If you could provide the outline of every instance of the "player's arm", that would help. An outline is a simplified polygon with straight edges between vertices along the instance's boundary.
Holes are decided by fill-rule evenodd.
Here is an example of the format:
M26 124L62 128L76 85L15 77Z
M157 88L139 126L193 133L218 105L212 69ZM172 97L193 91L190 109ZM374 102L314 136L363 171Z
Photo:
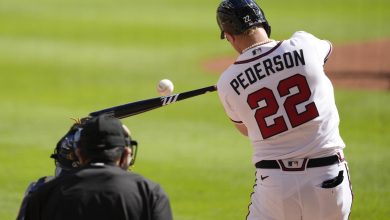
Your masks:
M239 131L239 132L245 136L248 136L248 131L246 126L245 125L239 118L232 107L227 100L226 96L224 95L222 87L218 91L218 94L220 98L222 104L227 115L234 124L235 126ZM216 86L219 88L218 86L218 85Z
M333 47L331 42L327 40L323 40L318 38L311 34L306 33L308 36L308 38L314 46L316 50L320 60L324 62L322 63L325 64L333 51Z
M242 123L238 123L234 122L235 127L240 131L240 133L244 135L244 136L248 136L248 131L246 126L244 126L246 125Z

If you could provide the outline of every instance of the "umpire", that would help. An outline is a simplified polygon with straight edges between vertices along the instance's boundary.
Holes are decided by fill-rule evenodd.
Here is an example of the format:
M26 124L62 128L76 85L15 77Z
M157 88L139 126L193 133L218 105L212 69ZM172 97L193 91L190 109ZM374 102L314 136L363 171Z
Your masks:
M172 215L169 200L166 194L159 185L137 174L126 171L132 160L132 140L126 133L120 121L113 117L102 115L89 120L81 127L76 135L76 153L82 166L70 174L59 177L45 184L32 194L26 209L26 220L34 219L45 220L86 220L91 219L95 220L104 219L127 220L172 220Z

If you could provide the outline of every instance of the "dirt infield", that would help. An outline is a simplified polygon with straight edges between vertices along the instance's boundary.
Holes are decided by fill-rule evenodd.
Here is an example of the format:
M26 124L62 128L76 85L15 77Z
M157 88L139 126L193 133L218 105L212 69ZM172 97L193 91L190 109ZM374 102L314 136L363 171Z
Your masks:
M334 45L334 49L333 52L325 66L325 70L335 86L341 88L384 90L390 90L390 39L381 39L372 41L346 44L338 45ZM231 64L235 61L235 57L219 57L202 62L202 67L207 71L213 73L220 73Z

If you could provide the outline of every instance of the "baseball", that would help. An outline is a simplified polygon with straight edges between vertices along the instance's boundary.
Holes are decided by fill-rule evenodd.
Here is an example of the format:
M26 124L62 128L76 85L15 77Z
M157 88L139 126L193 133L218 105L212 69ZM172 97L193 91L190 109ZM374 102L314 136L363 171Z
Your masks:
M157 90L160 95L165 96L171 95L174 89L174 85L173 85L172 81L171 81L168 79L164 79L160 81L157 86Z

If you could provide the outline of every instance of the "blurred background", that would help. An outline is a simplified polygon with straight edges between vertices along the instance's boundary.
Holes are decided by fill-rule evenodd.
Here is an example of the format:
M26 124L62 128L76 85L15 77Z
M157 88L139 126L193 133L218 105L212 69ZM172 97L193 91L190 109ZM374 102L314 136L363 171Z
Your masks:
M151 0L147 1L123 0L104 1L100 0L1 0L0 5L0 210L0 219L15 219L25 190L30 182L42 176L54 175L54 162L49 157L58 141L67 131L73 122L70 118L81 118L96 110L129 102L158 96L156 89L157 82L164 78L172 79L177 93L215 84L220 74L218 70L205 68L203 64L222 57L234 58L236 54L227 42L220 40L215 12L220 0ZM133 138L139 142L138 158L134 171L160 183L170 196L175 219L186 220L245 219L256 171L251 163L251 147L249 141L238 133L225 115L216 93L210 93L152 111L122 120L131 129ZM355 197L351 219L390 219L390 166L387 162L390 155L390 91L385 89L374 90L336 86L336 98L341 120L340 129L347 146L345 152L350 168ZM300 0L290 1L274 0L270 1L258 1L272 27L272 39L288 39L295 31L304 30L322 38L330 40L337 47L347 44L390 39L390 0L346 0L340 1ZM346 63L336 57L333 62ZM386 52L377 48L379 55Z

